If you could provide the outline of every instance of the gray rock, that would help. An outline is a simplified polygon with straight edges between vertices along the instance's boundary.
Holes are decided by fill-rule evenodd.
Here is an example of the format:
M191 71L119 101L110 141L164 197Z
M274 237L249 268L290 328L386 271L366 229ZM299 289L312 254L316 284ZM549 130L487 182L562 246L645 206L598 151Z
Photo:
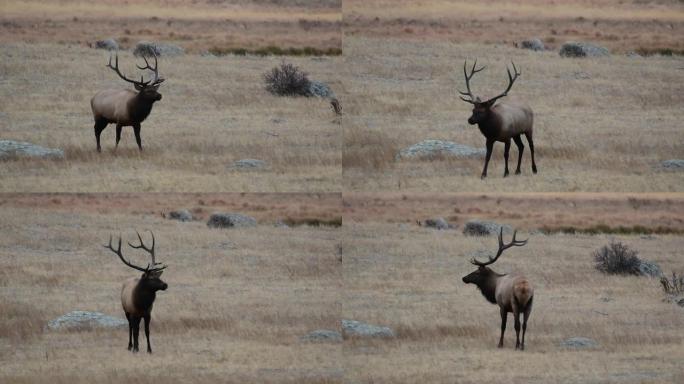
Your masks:
M562 341L560 344L561 347L570 348L580 349L591 348L596 348L600 345L596 341L588 338L582 337L573 337Z
M181 221L181 222L192 221L193 219L191 212L185 209L181 209L181 210L172 211L168 213L168 218L171 219Z
M559 53L561 57L600 57L609 56L610 54L609 49L594 44L583 42L567 42L561 46Z
M343 320L340 322L342 323L343 335L346 337L373 337L392 338L396 336L392 329L388 327L368 324L353 320Z
M233 168L244 169L261 169L266 167L266 163L264 161L256 159L242 159L234 162L231 167Z
M671 160L666 160L661 163L662 167L667 169L678 170L684 170L684 159L669 159Z
M503 228L503 232L508 234L514 232L511 226L504 224L500 224L493 222L489 221L475 220L469 220L465 225L463 230L463 234L469 236L481 236L498 235L501 229Z
M441 230L445 230L451 228L451 227L447 221L443 218L439 217L440 218L433 219L429 219L425 220L424 225L427 227L433 228Z
M640 274L646 276L657 278L663 277L664 276L662 271L658 264L652 262L641 260L638 269Z
M119 48L118 43L112 38L108 38L110 39L99 40L95 42L95 48L98 49L103 49L111 51L114 50L118 50Z
M322 330L316 330L311 332L306 335L301 337L301 341L316 342L342 342L342 336L340 332L333 330L328 330L324 329Z
M210 216L206 226L213 228L233 228L254 227L257 223L255 219L249 216L244 215L235 213L215 213Z
M27 157L49 159L65 159L64 151L61 149L48 148L25 142L20 142L8 140L0 140L0 160L1 160L19 157Z
M436 140L425 140L421 142L410 146L401 150L396 157L397 159L406 158L434 157L437 156L452 156L462 158L475 158L484 157L486 153L485 149L480 148L476 148L448 141Z
M545 46L541 39L537 38L533 38L531 39L522 41L520 44L520 48L527 49L535 51L543 51L545 50Z
M311 96L315 96L323 98L335 98L335 94L327 84L318 81L310 80L308 92Z
M52 320L47 323L47 328L51 330L72 330L98 328L125 328L129 326L127 320L121 318L105 315L99 312L79 311L73 311L69 313Z
M134 56L150 57L154 55L159 57L164 56L175 56L182 55L185 53L183 48L179 46L171 44L145 41L141 41L137 43L137 44L133 52Z

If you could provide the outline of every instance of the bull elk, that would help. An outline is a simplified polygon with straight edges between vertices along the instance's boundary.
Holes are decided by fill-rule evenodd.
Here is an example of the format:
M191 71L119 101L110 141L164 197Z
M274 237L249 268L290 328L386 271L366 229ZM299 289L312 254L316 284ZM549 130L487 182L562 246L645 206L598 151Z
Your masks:
M532 286L524 276L516 275L499 274L490 269L488 265L492 264L498 260L503 251L513 246L524 246L528 240L517 241L515 231L511 243L503 244L503 228L499 235L499 248L495 257L490 257L487 262L481 262L472 257L471 263L477 266L477 270L462 278L465 284L475 284L488 301L499 306L501 318L501 334L498 347L503 347L503 343L507 320L507 313L512 312L514 316L516 335L516 349L524 350L527 324L531 312L534 292ZM523 313L522 334L522 342L520 338L520 313Z
M116 250L112 245L112 237L110 234L109 244L104 246L119 256L122 262L129 267L142 272L142 274L139 278L133 277L124 282L121 293L122 306L129 324L129 337L128 350L134 352L138 352L138 345L139 327L141 319L144 319L144 328L147 341L147 352L152 354L149 335L149 329L153 304L155 300L157 291L167 289L168 285L160 279L161 274L167 266L156 262L155 257L155 242L153 233L150 231L152 235L152 242L151 249L145 246L139 233L136 231L140 244L136 245L128 243L130 247L147 251L151 257L151 262L144 268L133 264L125 259L122 254L121 249L122 242L120 236L118 242L118 247Z
M537 172L534 154L533 131L533 112L529 106L501 102L494 104L499 99L507 95L516 79L521 75L513 62L513 76L507 66L509 84L505 91L499 95L483 102L480 98L473 95L470 86L470 81L475 74L485 69L484 66L478 69L476 67L476 59L468 75L467 62L464 62L464 73L467 92L459 91L461 100L473 104L472 116L467 120L469 124L473 125L477 124L481 132L486 137L486 159L481 176L483 180L487 175L487 170L495 141L503 142L505 146L504 151L505 166L504 177L508 176L509 172L508 165L509 152L512 138L518 149L518 160L515 174L521 174L520 167L524 149L521 135L525 135L530 148L533 174Z
M165 79L159 77L157 58L154 54L154 68L143 55L145 66L135 66L141 70L149 69L153 71L154 75L152 79L144 81L142 75L139 81L129 79L122 74L118 66L118 52L115 57L115 62L113 66L111 54L107 67L115 71L118 76L125 81L133 84L136 91L128 89L109 89L98 92L91 100L91 106L95 123L94 128L98 152L101 152L100 139L101 132L111 123L116 124L116 148L119 143L123 126L132 126L138 147L142 152L142 144L140 134L140 124L148 117L155 102L161 100L162 96L158 91L159 86Z

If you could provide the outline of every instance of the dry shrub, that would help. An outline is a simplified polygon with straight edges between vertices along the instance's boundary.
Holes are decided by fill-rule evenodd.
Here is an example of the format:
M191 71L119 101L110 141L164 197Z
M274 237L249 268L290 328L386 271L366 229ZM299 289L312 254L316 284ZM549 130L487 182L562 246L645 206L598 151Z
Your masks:
M280 96L308 96L310 84L307 73L303 72L296 66L292 64L283 62L279 67L274 67L271 71L264 74L264 80L266 84L266 89L272 94Z
M638 257L638 252L629 248L628 246L620 242L611 241L611 243L594 252L595 267L600 271L607 274L636 275L640 275L639 268L641 261Z
M398 146L396 142L385 133L379 130L371 130L358 127L351 127L345 130L343 157L342 161L343 167L356 167L363 168L382 169L391 165L395 162L395 157L398 152Z
M663 276L660 281L666 294L675 295L684 293L684 275L678 275L673 271L671 279Z

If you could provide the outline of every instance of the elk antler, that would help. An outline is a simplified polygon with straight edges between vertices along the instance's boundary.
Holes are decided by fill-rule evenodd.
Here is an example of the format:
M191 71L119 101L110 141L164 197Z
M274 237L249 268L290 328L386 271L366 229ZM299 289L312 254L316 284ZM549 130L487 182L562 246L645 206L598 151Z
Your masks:
M482 267L489 265L497 261L497 260L503 252L505 250L513 246L523 246L527 243L528 239L519 241L516 240L517 229L513 234L512 242L504 245L502 236L503 232L503 228L501 227L499 237L499 248L495 257L489 257L489 261L485 262L481 262L477 260L473 257L471 260L472 264Z
M119 236L118 245L118 249L114 249L112 245L112 235L110 235L109 241L109 245L103 245L104 247L109 249L113 252L119 256L123 263L132 268L138 270L142 272L146 272L149 270L148 269L140 267L131 263L124 258L121 251L121 247L122 243L121 236ZM149 264L148 267L149 269Z
M469 76L467 70L467 59L464 63L463 69L467 88L467 92L463 92L459 90L458 91L462 96L459 96L462 100L467 102L473 104L475 103L476 97L472 93L470 87L469 81L471 80L475 73L485 70L486 66L476 69L477 60L475 60L472 67ZM463 97L464 96L469 96L470 100Z
M136 65L137 68L143 70L148 69L153 71L154 73L154 79L150 80L152 86L162 83L165 79L163 78L159 78L158 69L157 55L153 52L152 52L154 59L155 64L154 68L151 67L148 62L145 56L143 55L142 57L146 64L147 65L143 67ZM150 83L149 80L148 83Z
M147 270L162 270L168 266L159 267L155 267L161 263L156 263L155 256L155 240L154 235L152 231L150 231L152 238L152 243L151 248L146 247L138 231L135 231L139 239L140 243L138 246L134 245L129 242L128 245L133 248L138 249L142 249L146 251L150 254L152 260L152 264L148 264Z
M143 77L141 74L141 80L139 81L129 79L122 74L119 69L118 64L118 50L115 55L115 62L113 67L112 64L112 57L110 52L109 62L106 66L116 72L118 76L124 80L140 87L145 87L149 85L155 85L159 84L165 80L162 78L160 79L158 75L157 63L157 59L156 55L154 56L155 60L155 67L151 68L145 57L143 57L146 63L146 67L141 67L136 65L137 68L142 69L149 69L154 71L155 77L147 81L143 81Z
M508 86L505 91L501 94L493 98L492 98L485 102L485 103L492 104L496 100L502 97L507 96L508 91L510 90L512 86L515 81L521 74L518 70L513 62L510 63L512 64L514 71L514 75L511 75L510 68L506 67L509 80L509 82Z

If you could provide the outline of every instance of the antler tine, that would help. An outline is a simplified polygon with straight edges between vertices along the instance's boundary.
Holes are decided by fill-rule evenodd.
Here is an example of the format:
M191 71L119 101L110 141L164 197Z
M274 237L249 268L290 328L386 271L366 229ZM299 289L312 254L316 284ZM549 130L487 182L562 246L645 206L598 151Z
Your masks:
M516 240L517 229L514 231L511 243L505 244L503 241L503 227L501 227L500 232L498 238L499 244L499 248L495 257L490 256L488 262L483 262L477 261L474 257L471 259L471 263L478 266L484 266L489 265L496 262L503 252L505 250L513 246L524 246L529 239L521 240Z
M111 69L115 71L119 77L125 81L129 82L136 85L143 86L147 85L147 83L143 82L142 77L140 82L133 80L127 78L120 72L118 64L118 50L115 55L115 64L113 67L111 62L112 60L112 56L110 51L109 63L106 66Z
M487 67L485 66L480 67L482 68L476 69L477 60L476 58L470 71L470 75L468 75L467 66L467 59L464 63L463 70L467 89L467 93L459 90L458 91L462 96L458 96L463 100L467 102L473 104L476 98L472 94L469 82L475 74L485 69ZM467 95L470 99L463 98Z
M122 242L121 235L119 235L118 245L118 249L114 249L112 245L112 236L110 233L109 243L108 245L104 245L105 248L109 249L113 252L118 255L122 262L126 265L130 267L143 272L147 272L148 269L140 267L129 262L124 258L122 254L121 249Z
M144 70L145 69L149 69L153 71L154 73L154 79L152 79L147 83L156 84L163 82L166 79L160 78L159 79L158 68L158 61L156 53L152 52L154 59L154 67L151 67L145 55L142 56L143 60L144 60L146 65L143 67L136 65L138 69Z
M509 80L509 83L505 91L501 94L493 98L489 99L486 103L491 103L500 98L506 96L512 87L514 83L521 74L522 73L518 70L513 61L511 61L514 70L514 74L512 75L507 65L506 68Z
M152 262L151 264L148 264L148 270L155 270L157 271L162 270L168 266L156 267L162 263L157 263L155 257L155 238L153 233L150 229L149 231L151 234L152 240L152 244L150 248L146 247L139 232L136 229L136 233L139 239L140 243L138 246L134 245L129 242L128 244L133 248L146 250L150 254Z

